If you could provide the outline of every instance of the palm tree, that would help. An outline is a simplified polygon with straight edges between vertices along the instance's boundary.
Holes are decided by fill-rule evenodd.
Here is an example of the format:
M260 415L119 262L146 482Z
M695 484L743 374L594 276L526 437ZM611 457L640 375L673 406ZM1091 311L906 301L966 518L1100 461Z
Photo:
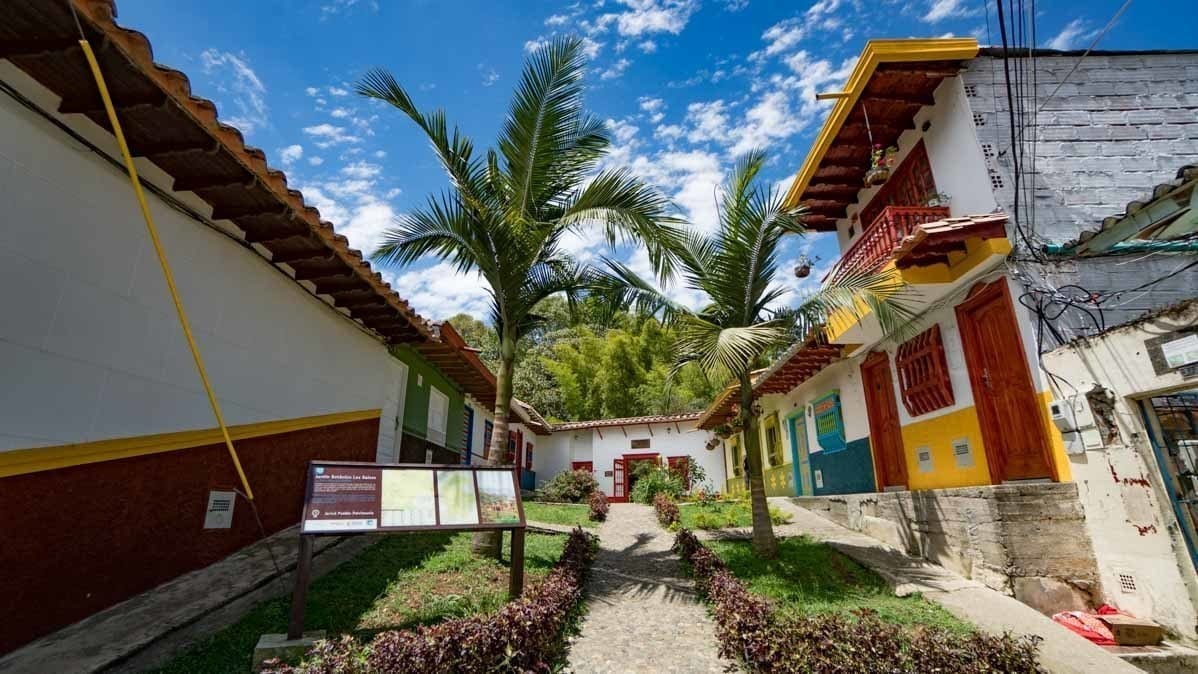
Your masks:
M646 313L659 314L679 330L675 348L675 370L693 361L717 381L732 380L738 384L740 400L738 418L743 429L750 483L754 552L765 557L774 557L777 551L765 495L758 429L758 414L754 411L751 373L769 350L817 335L832 313L843 310L859 316L864 307L872 311L887 334L901 329L912 317L902 298L903 285L891 275L868 272L849 273L808 296L791 309L770 310L789 291L775 281L780 243L786 234L804 234L803 208L786 207L783 195L772 188L759 186L756 179L766 159L762 152L751 152L739 161L723 190L718 229L712 236L695 231L664 230L657 235L658 245L668 248L686 285L705 294L710 303L696 311L672 301L663 291L619 262L607 260L609 271L596 285L596 292L605 296L611 308L633 306Z
M582 110L582 41L563 37L535 52L526 63L495 148L476 155L473 143L455 127L449 131L444 111L421 112L391 74L381 69L372 70L356 87L358 94L387 102L406 114L426 135L450 182L450 188L398 219L372 257L382 265L405 266L427 256L451 262L461 272L477 272L490 289L490 320L498 338L500 363L489 464L500 464L506 453L513 375L518 343L544 321L534 310L543 299L563 293L571 305L591 285L597 271L571 257L562 247L562 239L569 231L591 226L601 226L609 243L634 238L648 239L676 221L666 216L667 200L624 169L604 169L599 165L612 140L604 121ZM474 537L474 551L499 557L500 534L483 532ZM650 246L651 257L665 269L670 266L661 246Z

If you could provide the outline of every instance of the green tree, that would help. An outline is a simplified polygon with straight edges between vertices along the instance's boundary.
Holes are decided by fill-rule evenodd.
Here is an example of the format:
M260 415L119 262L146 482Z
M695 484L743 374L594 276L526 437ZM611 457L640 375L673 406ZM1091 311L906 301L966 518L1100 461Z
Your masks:
M461 272L478 273L491 291L490 321L499 345L495 418L490 456L494 462L504 455L516 357L519 343L545 323L534 308L548 297L563 293L571 303L591 284L596 271L565 253L561 244L568 231L600 225L610 243L635 238L648 240L656 231L671 228L666 199L624 169L597 170L612 141L609 130L601 119L584 111L581 84L584 65L582 41L562 37L529 56L494 149L476 155L473 142L455 127L450 131L444 111L422 112L393 76L384 70L372 70L356 87L358 94L387 102L407 116L425 133L450 182L450 188L402 216L386 234L372 258L384 266L406 266L428 256L451 262ZM501 537L497 531L476 534L473 549L499 558ZM650 242L647 249L654 263L669 265L661 248Z
M764 557L776 557L777 549L765 496L757 417L754 411L751 372L769 350L807 337L824 324L831 313L840 310L858 313L858 301L870 309L888 333L909 322L912 313L900 297L904 287L890 275L858 272L826 285L788 311L769 310L788 292L774 281L778 266L778 248L785 234L803 234L802 209L787 207L783 194L756 181L765 160L765 154L753 151L739 161L723 191L719 212L719 227L715 233L661 231L656 242L672 251L686 285L703 292L710 302L697 312L673 301L658 288L621 263L608 260L610 272L600 284L611 306L635 306L644 313L660 315L679 332L675 350L676 364L697 363L717 381L735 380L740 386L739 418L743 425L750 480L754 552Z

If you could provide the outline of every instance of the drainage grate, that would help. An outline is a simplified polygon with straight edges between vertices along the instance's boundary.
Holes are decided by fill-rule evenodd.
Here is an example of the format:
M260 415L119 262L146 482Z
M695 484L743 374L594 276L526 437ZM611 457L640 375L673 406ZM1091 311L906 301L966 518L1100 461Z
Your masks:
M1123 593L1133 593L1137 591L1136 582L1134 576L1124 573L1119 573L1118 576L1120 588Z

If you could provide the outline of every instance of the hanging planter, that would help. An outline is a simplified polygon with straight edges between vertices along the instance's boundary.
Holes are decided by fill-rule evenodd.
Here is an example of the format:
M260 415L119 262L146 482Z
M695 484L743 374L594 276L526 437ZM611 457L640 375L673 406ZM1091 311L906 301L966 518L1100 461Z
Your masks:
M887 151L879 144L875 144L871 153L871 166L865 175L864 181L866 186L876 186L884 183L890 178L891 170L887 162Z

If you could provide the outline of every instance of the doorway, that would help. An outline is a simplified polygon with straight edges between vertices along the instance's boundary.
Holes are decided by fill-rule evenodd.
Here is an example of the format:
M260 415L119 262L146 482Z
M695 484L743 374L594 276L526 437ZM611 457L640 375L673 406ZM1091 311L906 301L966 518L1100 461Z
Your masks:
M1041 402L1033 387L1026 354L1015 315L1009 289L1003 278L989 284L976 286L966 300L956 307L959 330L992 482L1037 479L1057 479L1041 409Z
M646 453L644 454L626 454L622 456L623 472L623 496L629 497L634 486L639 477L637 470L638 466L647 465L660 466L660 455L655 453L651 454Z
M792 457L792 469L794 473L793 483L796 489L796 495L803 496L814 496L811 477L809 450L805 418L802 409L792 416L788 417L786 421L788 428Z
M870 433L870 442L875 462L875 475L878 491L884 491L893 488L906 489L908 481L907 468L899 416L888 354L882 350L871 354L861 366L862 382L864 388Z
M1198 497L1198 388L1169 394L1155 396L1144 401L1142 409L1164 485L1193 561L1198 566Z

